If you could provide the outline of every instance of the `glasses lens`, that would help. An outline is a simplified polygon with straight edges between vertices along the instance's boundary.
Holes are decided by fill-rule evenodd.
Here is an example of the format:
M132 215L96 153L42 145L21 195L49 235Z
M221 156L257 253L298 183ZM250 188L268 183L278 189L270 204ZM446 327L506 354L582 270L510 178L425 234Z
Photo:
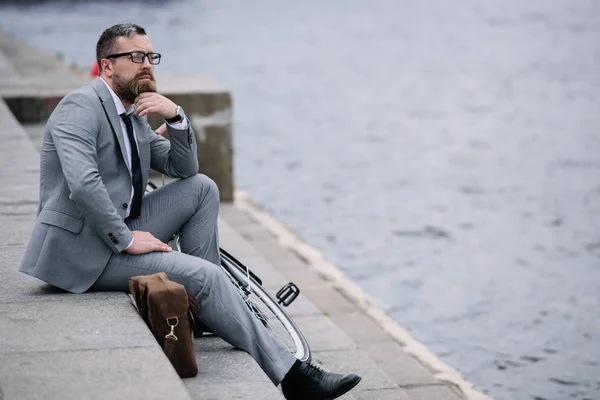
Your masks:
M142 63L144 62L145 54L140 52L132 52L131 55L132 61L135 63Z
M159 64L161 57L161 55L157 53L149 53L148 56L149 62L154 65Z

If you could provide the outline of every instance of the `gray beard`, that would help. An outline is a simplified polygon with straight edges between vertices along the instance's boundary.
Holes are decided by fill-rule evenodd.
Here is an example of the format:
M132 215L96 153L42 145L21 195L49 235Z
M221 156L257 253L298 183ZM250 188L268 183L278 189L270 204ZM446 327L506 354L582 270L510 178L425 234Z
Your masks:
M116 75L112 78L115 86L115 92L122 100L132 104L134 103L135 99L140 93L149 92L156 92L156 86L155 81L141 81L137 76L129 81L125 81Z

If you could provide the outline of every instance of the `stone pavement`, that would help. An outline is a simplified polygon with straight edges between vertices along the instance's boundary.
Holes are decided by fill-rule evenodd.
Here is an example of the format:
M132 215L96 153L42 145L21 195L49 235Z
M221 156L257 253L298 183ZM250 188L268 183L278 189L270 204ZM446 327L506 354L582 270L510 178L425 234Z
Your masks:
M0 400L53 399L283 399L280 390L274 387L249 356L213 336L196 340L199 373L196 378L180 380L124 293L91 293L74 295L54 289L17 271L37 211L39 168L39 126L29 126L27 132L11 114L4 102L0 101L0 204L0 376ZM220 217L221 245L246 263L263 279L265 287L274 291L287 281L295 282L303 293L288 310L307 338L313 352L313 362L331 370L356 372L364 377L360 385L342 399L414 399L457 400L465 397L456 386L449 385L434 377L434 373L406 352L404 346L385 329L335 288L335 282L327 281L298 254L280 244L277 238L249 208L235 204L223 204ZM16 80L21 70L17 56L0 51L0 70ZM30 72L32 60L28 59Z
M23 129L13 117L4 102L0 101L0 197L0 314L0 399L13 400L44 398L48 399L167 398L189 398L183 384L160 351L153 337L143 322L136 314L125 293L94 293L74 295L55 290L39 281L17 271L35 218L38 200L39 156Z

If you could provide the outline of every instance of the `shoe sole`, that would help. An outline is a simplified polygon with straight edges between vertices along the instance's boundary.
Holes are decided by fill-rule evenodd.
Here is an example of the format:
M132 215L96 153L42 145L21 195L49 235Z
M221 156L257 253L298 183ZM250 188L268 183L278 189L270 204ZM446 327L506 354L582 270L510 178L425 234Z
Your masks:
M335 395L336 396L326 398L325 400L333 400L342 396L347 393L359 384L362 379L362 377L358 377L360 378L351 386L344 391L340 393Z

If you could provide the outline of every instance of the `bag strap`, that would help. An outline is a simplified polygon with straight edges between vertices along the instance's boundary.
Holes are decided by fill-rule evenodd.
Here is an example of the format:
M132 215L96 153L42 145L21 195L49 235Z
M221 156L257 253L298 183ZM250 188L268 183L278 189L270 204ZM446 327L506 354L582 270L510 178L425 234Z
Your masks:
M165 341L163 349L167 357L170 359L176 342L178 339L174 332L175 327L178 325L178 319L179 318L176 317L167 319L167 323L171 329L169 333L165 337Z
M170 360L171 358L175 344L178 339L174 337L167 336L164 345L163 349L165 354Z
M199 308L199 304L198 300L194 297L188 292L187 294L188 298L188 306L192 309L196 310Z

